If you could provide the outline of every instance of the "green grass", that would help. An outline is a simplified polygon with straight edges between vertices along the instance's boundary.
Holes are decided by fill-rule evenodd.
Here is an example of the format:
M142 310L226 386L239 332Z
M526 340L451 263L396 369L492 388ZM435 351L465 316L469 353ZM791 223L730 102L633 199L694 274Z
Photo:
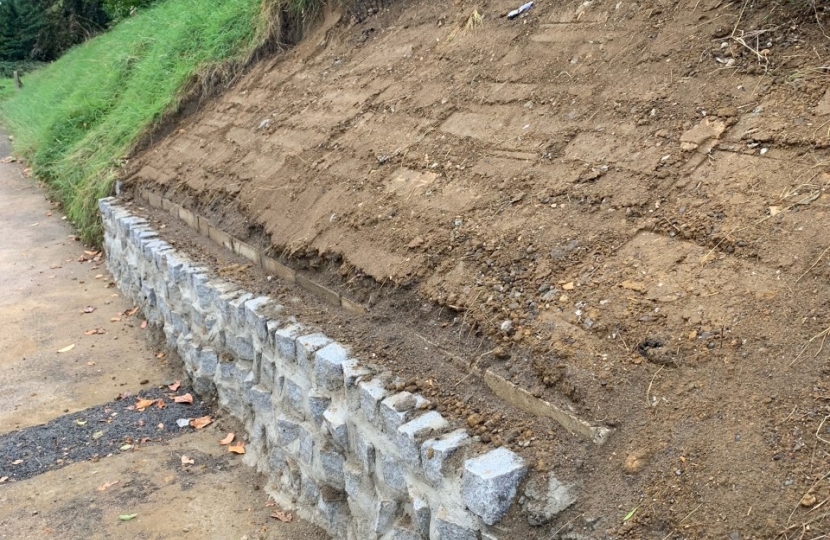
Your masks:
M0 102L4 101L13 95L14 87L13 79L0 79Z
M185 97L199 87L199 80L214 80L217 73L228 73L231 66L244 64L259 47L273 37L273 28L279 28L278 12L296 7L276 0L164 0L158 4L120 23L110 31L71 50L55 63L25 76L23 89L0 101L0 120L14 136L16 153L27 159L35 174L49 185L63 202L65 210L85 242L100 243L101 233L96 200L110 194L123 162L141 139L177 108ZM0 80L0 96L6 96L7 82Z

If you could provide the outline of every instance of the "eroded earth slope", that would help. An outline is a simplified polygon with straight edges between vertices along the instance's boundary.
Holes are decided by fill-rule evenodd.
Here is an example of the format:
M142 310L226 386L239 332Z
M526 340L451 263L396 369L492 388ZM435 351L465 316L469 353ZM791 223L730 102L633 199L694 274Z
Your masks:
M518 20L500 16L516 6L506 0L477 3L418 0L397 4L360 22L331 12L302 44L255 67L233 90L202 108L130 162L130 183L150 188L209 217L234 235L269 246L289 264L320 274L371 309L384 294L403 294L457 316L452 323L490 341L491 350L455 352L467 362L489 366L534 393L616 431L600 449L553 426L546 432L513 429L506 417L483 440L518 447L533 462L580 486L578 503L538 535L546 538L565 525L590 537L707 538L810 538L829 530L830 454L828 338L830 327L830 143L829 40L822 33L823 10L798 19L784 16L778 4L760 6L711 0L669 2L541 1ZM485 390L475 375L464 382L437 380L443 411L489 416L486 405L465 406ZM429 364L415 367L392 355L387 362L429 378Z

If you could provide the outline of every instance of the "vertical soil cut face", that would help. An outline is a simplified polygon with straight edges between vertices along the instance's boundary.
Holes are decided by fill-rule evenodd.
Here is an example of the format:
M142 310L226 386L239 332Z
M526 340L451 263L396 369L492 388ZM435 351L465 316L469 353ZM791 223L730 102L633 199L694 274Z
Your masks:
M825 75L802 51L813 46L824 57L829 45L812 22L763 26L764 13L720 3L540 4L515 21L498 16L518 7L505 1L481 8L482 25L468 25L474 6L418 1L351 22L331 15L294 49L254 68L233 90L211 103L133 161L128 183L163 196L303 276L366 308L363 316L315 301L291 302L305 293L267 279L268 273L224 253L159 213L147 212L187 247L257 291L269 291L288 309L298 309L337 341L358 343L366 357L400 375L400 390L423 392L447 418L466 424L482 450L508 446L539 471L551 471L567 485L581 484L576 503L537 529L518 516L532 538L563 529L601 534L773 537L813 519L810 509L830 495L830 455L825 447L828 348L822 346L830 323L830 257L826 254L830 196L830 104ZM601 448L548 421L499 402L480 378L487 370L539 400L614 433ZM757 36L766 53L747 46L746 35Z

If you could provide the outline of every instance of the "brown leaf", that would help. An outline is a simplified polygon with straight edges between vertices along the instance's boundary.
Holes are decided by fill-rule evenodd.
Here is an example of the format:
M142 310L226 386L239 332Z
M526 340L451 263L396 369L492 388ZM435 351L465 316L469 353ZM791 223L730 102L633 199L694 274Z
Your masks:
M174 397L174 402L179 403L193 404L193 398L191 394L187 392L187 394L180 396L178 396Z
M241 454L245 454L244 443L245 442L240 441L235 445L229 446L228 449L230 453Z
M119 480L114 480L116 481L108 482L98 487L97 490L101 492L105 491L111 487L119 483Z
M163 399L160 399L156 400L156 405L158 409L164 409L166 408L166 404Z
M181 384L181 382L177 380L175 382L168 386L169 390L173 391L177 391Z
M126 311L124 314L125 315L128 317L133 315L138 311L138 307L135 307L131 309Z
M229 445L234 440L235 436L235 434L231 432L232 433L228 433L228 435L220 441L219 442L220 445Z
M110 320L110 322L117 322L121 321L121 318L119 317L112 317Z
M181 455L181 463L182 465L186 465L190 464L191 465L195 463L194 460L185 455Z
M138 399L135 405L135 407L138 411L142 411L147 408L153 406L156 402L156 400L140 399Z
M197 418L190 421L190 425L196 429L201 429L212 423L212 418L209 416L205 416L203 417Z
M289 512L274 511L271 515L271 517L277 519L282 522L289 523L293 521L293 513Z

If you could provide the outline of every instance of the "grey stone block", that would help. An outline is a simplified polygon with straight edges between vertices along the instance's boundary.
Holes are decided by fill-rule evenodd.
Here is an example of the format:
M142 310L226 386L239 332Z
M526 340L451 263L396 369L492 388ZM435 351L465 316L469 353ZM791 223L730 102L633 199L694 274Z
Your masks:
M418 467L420 463L420 447L422 442L428 438L447 429L449 424L437 411L430 411L397 428L397 438L398 446L402 459L408 464L413 467Z
M320 489L318 483L308 475L303 475L301 480L300 493L300 500L306 504L316 504L320 496Z
M323 427L331 438L334 444L344 450L348 449L348 429L345 411L335 406L324 411L323 416Z
M408 488L406 480L406 476L403 465L395 456L385 453L381 453L379 461L379 476L384 485L387 486L392 493L400 497L406 497L408 492Z
M319 454L320 463L324 478L327 483L340 488L344 488L344 469L345 459L343 455L332 446L327 446L320 449Z
M273 390L275 381L277 366L275 359L270 353L263 352L260 358L260 384L268 388Z
M355 454L364 470L367 474L371 474L374 471L375 467L376 454L374 446L367 440L359 430L356 430L354 435L355 441Z
M460 466L464 456L464 451L471 441L465 430L460 429L438 438L428 440L421 446L421 461L424 474L426 478L433 486L438 487L446 480L446 476L455 468Z
M371 370L361 365L357 359L348 359L342 363L344 383L347 389L356 386L360 378L364 378L372 374Z
M343 364L348 358L348 351L343 347L336 343L331 343L318 350L314 355L315 373L317 386L330 391L334 391L343 388L344 383L343 376Z
M283 387L283 392L285 403L296 413L305 418L305 391L293 380L286 378Z
M232 334L226 334L226 345L231 351L233 355L242 360L252 362L255 357L255 349L252 339L246 334L240 334L236 335Z
M344 486L348 497L356 501L362 500L364 481L367 477L361 468L351 463L346 463L344 466Z
M314 456L314 439L310 432L300 425L299 432L299 447L298 456L299 460L309 466L312 465Z
M573 487L562 484L552 473L546 481L543 477L537 476L530 479L524 489L524 496L521 501L523 511L527 515L529 524L533 526L541 526L551 522L556 516L575 503L577 499L573 491Z
M358 384L360 395L360 408L367 421L374 424L379 422L378 406L380 401L387 395L383 381L379 378L375 378L370 381L365 381Z
M412 500L412 522L419 534L423 537L428 537L430 532L431 518L431 510L427 501L421 497L415 496Z
M299 423L281 414L276 421L276 441L279 446L287 446L299 438L300 432L300 427Z
M258 417L262 415L273 414L270 391L258 385L254 385L248 392L248 398L252 408Z
M409 420L409 418L413 415L416 402L415 396L408 392L400 392L382 400L379 405L379 412L381 420L381 426L384 431L391 434L396 434L398 428Z
M321 495L318 501L317 508L324 520L323 524L325 529L336 538L346 538L346 533L351 517L348 504L343 500L326 501L321 489Z
M437 513L434 520L434 534L430 537L436 540L479 540L479 533L472 520L465 517L455 516L450 516L445 509L441 508Z
M247 321L245 310L245 303L254 298L252 293L243 293L242 295L228 302L229 308L229 322L233 325L236 330L242 330L244 327Z
M522 458L508 449L501 447L480 456L465 461L462 482L462 496L465 503L470 510L477 515L488 525L493 525L502 519L509 509L515 497L519 484L527 473L527 466Z
M274 336L277 353L283 360L291 362L296 362L296 338L299 337L304 329L301 325L295 323L287 326L275 332Z
M375 533L382 535L392 527L398 516L400 506L398 502L393 500L380 500L375 503L374 512L375 516L372 527Z
M308 405L311 416L316 425L321 425L323 420L323 416L326 410L329 406L331 402L331 398L319 394L313 391L311 391L308 396Z
M298 365L305 375L311 376L313 357L315 352L332 342L330 338L320 333L301 336L296 339L296 360Z
M198 354L199 373L204 376L213 377L217 370L219 359L217 354L213 348L203 348Z
M423 536L412 529L408 527L400 526L395 526L390 535L388 540L423 540L424 536Z

